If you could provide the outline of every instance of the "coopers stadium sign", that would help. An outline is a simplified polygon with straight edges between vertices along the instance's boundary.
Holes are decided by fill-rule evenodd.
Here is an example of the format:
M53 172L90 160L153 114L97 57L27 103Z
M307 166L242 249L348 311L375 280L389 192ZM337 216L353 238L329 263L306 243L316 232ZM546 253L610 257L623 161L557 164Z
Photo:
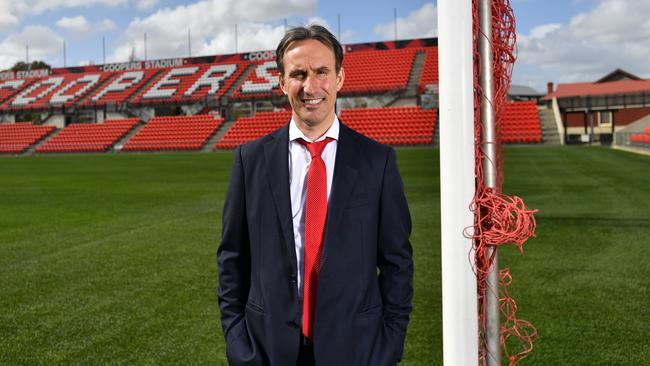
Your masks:
M262 60L271 60L275 59L276 55L276 51L259 51L257 52L253 52L249 53L247 58L251 61Z
M34 78L45 77L50 75L50 69L35 69L33 70L24 70L13 72L15 71L5 71L0 73L0 80L15 79L21 79Z
M176 59L150 60L148 61L137 61L120 63L108 64L101 66L100 67L102 71L107 72L131 71L136 70L146 69L165 68L183 66L183 58L178 58Z

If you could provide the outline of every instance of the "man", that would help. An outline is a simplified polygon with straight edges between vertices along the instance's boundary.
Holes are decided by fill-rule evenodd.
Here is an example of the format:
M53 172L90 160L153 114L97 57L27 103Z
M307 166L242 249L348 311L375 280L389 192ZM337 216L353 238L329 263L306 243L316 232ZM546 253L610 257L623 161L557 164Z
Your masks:
M288 97L293 111L291 121L279 130L236 149L230 182L223 211L222 238L218 251L219 281L218 294L229 365L258 365L283 366L302 365L376 366L397 364L401 358L412 300L412 249L408 239L411 228L410 217L393 150L355 132L338 120L335 111L336 96L345 79L342 46L327 29L317 25L290 29L277 47L277 62L281 88Z

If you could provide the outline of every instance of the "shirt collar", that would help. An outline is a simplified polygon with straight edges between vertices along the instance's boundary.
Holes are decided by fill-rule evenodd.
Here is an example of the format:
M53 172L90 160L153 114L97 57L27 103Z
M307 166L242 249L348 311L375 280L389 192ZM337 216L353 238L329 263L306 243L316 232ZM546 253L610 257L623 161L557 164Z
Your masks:
M328 130L319 138L315 141L320 141L326 139L324 138L329 137L337 141L339 137L339 132L340 126L339 121L337 116L335 114L334 119L332 124ZM297 125L292 117L290 122L289 129L289 140L290 142L300 138L304 140L309 142L313 142L303 134L303 133L297 126Z

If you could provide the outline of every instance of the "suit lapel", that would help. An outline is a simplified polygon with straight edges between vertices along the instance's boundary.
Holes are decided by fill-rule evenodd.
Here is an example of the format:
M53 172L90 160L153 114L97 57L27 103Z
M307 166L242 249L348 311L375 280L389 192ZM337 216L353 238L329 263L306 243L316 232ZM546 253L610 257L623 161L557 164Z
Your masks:
M287 249L293 264L292 268L296 268L295 242L294 241L292 216L291 211L291 201L289 185L288 150L288 124L271 135L273 138L266 142L264 146L267 175L270 187Z
M334 175L328 207L327 221L324 239L323 250L321 258L321 269L327 259L329 240L338 229L346 204L349 200L357 175L357 160L359 157L359 144L355 142L353 132L341 122L335 162Z

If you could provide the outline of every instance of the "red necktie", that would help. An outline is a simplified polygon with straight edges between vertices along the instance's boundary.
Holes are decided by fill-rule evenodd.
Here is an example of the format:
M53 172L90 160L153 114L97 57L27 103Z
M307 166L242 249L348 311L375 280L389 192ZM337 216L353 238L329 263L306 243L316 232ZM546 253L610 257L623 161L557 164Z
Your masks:
M324 140L310 143L298 138L297 142L307 147L311 155L311 161L308 172L305 211L304 256L303 308L302 331L305 337L313 340L313 329L317 286L320 268L320 261L327 211L327 180L326 167L321 155L326 145L334 139L327 138Z

